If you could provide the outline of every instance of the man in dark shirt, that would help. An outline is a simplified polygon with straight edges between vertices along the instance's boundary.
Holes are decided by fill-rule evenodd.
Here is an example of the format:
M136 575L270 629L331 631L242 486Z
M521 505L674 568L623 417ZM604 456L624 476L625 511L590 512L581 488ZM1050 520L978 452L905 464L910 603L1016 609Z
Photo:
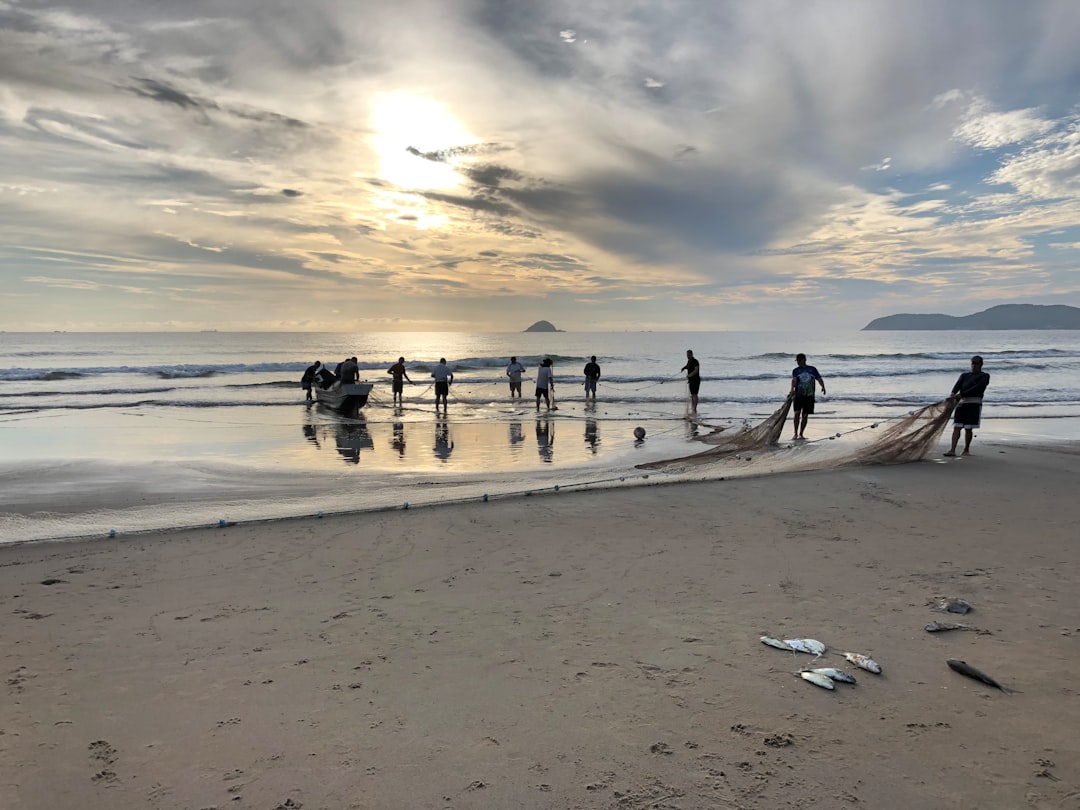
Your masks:
M407 380L411 383L411 379L407 376L404 357L399 357L398 362L390 367L387 373L392 375L392 387L393 399L395 403L400 403L403 399L403 381Z
M596 356L591 356L590 360L585 366L583 371L585 378L584 386L585 390L585 398L588 399L590 395L595 402L597 382L601 374L600 366L596 363Z
M342 384L351 384L356 382L358 378L358 362L356 357L351 357L342 362L340 376Z
M982 398L990 380L990 375L982 370L983 358L977 355L971 358L971 371L962 373L953 387L950 398L958 400L954 413L954 425L950 450L943 455L950 457L955 456L961 431L965 432L965 445L961 455L968 455L971 442L973 438L973 430L980 427Z
M698 394L701 380L700 375L700 365L698 360L694 356L692 350L686 350L687 364L679 371L686 371L691 404L691 410L696 413L698 404Z
M301 384L302 388L306 393L306 400L313 400L312 391L312 385L321 366L321 361L316 361L313 365L309 366L305 371L302 377Z

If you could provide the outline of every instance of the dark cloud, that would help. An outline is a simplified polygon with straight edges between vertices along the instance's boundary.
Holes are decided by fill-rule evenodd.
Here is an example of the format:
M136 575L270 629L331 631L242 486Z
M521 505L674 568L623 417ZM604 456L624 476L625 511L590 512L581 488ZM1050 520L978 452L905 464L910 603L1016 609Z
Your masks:
M281 192L283 196L294 198L302 196L303 192L298 190L289 188L284 188Z
M173 104L184 109L216 109L217 105L212 102L202 102L163 82L153 79L135 77L136 85L127 89L136 95L164 103Z

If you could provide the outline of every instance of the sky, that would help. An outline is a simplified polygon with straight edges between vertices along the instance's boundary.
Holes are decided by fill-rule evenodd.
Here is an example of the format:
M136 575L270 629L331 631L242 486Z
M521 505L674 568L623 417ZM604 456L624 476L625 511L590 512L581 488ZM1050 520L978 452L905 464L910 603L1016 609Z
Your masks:
M0 330L518 331L543 318L568 331L669 330L858 330L875 317L897 313L969 314L1000 303L1080 304L1080 4L1073 0L752 0L183 0L79 0L70 4L0 0Z

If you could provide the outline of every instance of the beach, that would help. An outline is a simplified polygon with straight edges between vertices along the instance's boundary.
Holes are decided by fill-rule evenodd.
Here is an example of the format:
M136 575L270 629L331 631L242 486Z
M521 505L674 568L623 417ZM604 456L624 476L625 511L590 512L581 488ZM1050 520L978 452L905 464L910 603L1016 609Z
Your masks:
M4 601L4 700L0 709L0 792L14 808L702 808L1080 808L1080 548L1076 544L1078 448L997 444L979 438L970 457L886 466L863 466L672 484L657 476L615 489L555 492L428 507L0 547L0 592ZM795 676L808 665L845 668L859 681L828 692ZM759 636L820 639L830 650L818 660L765 646ZM945 660L961 658L1021 694L1012 695L950 670ZM941 598L965 598L974 611L961 617L932 610ZM850 650L880 662L880 676L851 666L841 655ZM930 621L965 623L971 629L928 634Z

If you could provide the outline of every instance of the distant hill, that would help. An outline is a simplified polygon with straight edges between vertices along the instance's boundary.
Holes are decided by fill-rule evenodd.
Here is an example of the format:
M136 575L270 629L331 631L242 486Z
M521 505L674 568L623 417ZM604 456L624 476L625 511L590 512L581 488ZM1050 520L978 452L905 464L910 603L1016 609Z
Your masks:
M996 306L980 312L965 316L952 316L941 314L897 314L874 319L862 331L945 330L1080 330L1080 308L1064 305L1009 304Z
M526 332L558 332L563 331L558 329L551 323L545 320L540 320L523 331Z

